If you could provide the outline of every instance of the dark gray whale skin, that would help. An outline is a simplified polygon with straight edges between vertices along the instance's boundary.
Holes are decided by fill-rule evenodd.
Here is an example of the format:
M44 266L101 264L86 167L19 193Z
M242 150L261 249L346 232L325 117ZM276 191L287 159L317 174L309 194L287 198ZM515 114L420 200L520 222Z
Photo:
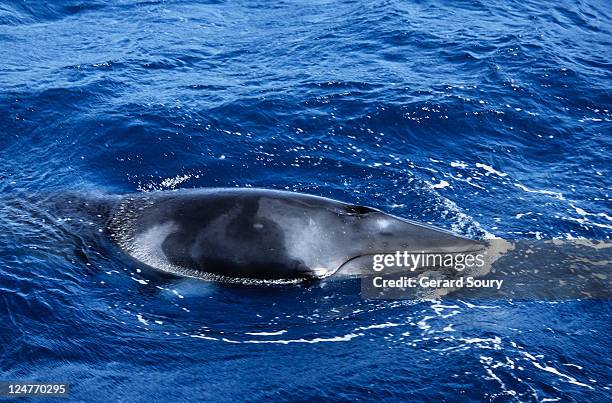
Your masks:
M470 252L483 249L484 244L440 229L386 214L373 208L349 204L327 198L285 191L249 188L207 188L191 190L152 192L127 195L121 198L113 208L107 229L111 237L122 250L135 259L157 269L187 276L213 280L230 281L237 279L301 281L328 277L352 260L363 256L400 251L454 253Z

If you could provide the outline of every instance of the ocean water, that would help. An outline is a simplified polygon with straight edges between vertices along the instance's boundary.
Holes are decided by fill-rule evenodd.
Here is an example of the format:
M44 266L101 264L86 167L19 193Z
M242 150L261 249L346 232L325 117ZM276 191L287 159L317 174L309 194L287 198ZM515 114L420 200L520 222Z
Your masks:
M604 401L612 399L611 306L609 300L362 300L358 281L323 282L307 286L230 286L168 277L136 264L113 247L102 231L103 219L95 212L72 214L62 194L99 195L199 187L262 187L304 192L377 207L393 214L435 224L473 238L609 240L611 235L612 7L607 1L226 1L0 1L0 379L6 380L68 381L72 398L79 401L222 400L367 400Z

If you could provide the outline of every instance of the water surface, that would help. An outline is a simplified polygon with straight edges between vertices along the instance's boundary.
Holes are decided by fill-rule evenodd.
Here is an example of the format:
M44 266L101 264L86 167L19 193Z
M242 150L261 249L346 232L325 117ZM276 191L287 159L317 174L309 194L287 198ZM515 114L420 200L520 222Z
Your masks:
M305 192L377 207L393 214L435 224L475 238L491 235L512 239L584 238L609 241L612 212L610 208L612 10L606 1L280 1L121 1L0 2L0 318L0 367L3 379L70 381L75 399L143 401L149 397L220 400L289 399L395 399L527 401L610 400L610 302L598 300L531 301L378 301L361 299L358 282L326 282L306 287L238 287L167 278L138 265L115 250L101 232L101 217L76 215L56 207L58 196L67 193L99 194L215 186L265 187Z

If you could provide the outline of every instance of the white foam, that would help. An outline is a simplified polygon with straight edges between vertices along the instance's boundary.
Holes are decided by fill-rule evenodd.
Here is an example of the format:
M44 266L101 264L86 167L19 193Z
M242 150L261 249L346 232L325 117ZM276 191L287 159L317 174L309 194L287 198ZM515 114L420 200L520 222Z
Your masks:
M287 330L278 330L280 331L264 332L247 332L244 334L255 336L272 336L281 335L287 332Z
M196 338L207 340L217 341L218 339L218 338L207 336L201 335L201 334L199 335L189 335L191 336L189 337Z
M524 191L530 193L536 193L548 195L552 196L560 200L564 200L563 194L559 192L550 191L550 190L535 189L531 189L525 186L520 183L516 182L514 185Z
M605 213L594 213L588 212L570 202L570 206L580 215L585 216L591 216L602 217L609 221L612 221L612 217L608 215Z
M377 324L366 326L356 328L355 331L367 330L374 329L380 329L392 327L400 326L400 324L394 323L384 323L380 324Z
M433 189L441 189L450 186L449 182L445 181L446 180L441 180L439 183L435 184L430 184L430 187Z
M147 285L148 283L148 281L143 279L139 279L134 277L130 277L133 278L131 279L143 285Z
M180 174L173 177L165 178L158 183L153 182L144 184L138 183L137 189L144 192L174 189L179 185L188 181L192 179L200 179L200 174Z
M328 337L329 338L319 337L311 339L305 339L303 338L299 339L279 340L247 340L242 343L259 344L264 344L268 343L273 344L286 344L301 343L312 344L326 342L346 342L351 340L357 337L364 336L360 333L358 334L351 333L342 336Z
M484 169L484 170L488 172L484 175L487 175L494 174L498 176L503 177L507 176L509 174L501 172L488 165L480 163L476 163L476 167Z
M138 321L142 323L146 326L150 325L149 324L149 322L143 318L144 317L140 314L137 314L137 317Z
M458 162L454 161L450 163L451 168L452 167L455 167L463 169L467 168L469 166L466 163L459 161Z
M560 371L553 367L549 366L545 364L540 364L533 355L526 352L521 352L524 356L528 358L533 365L537 368L542 370L556 375L566 380L570 383L579 386L585 387L590 389L594 389L590 385L580 382L575 378L560 372Z
M496 336L492 338L477 338L479 337L471 338L467 338L459 339L462 341L467 344L473 344L477 343L480 344L484 343L487 344L491 344L493 345L492 349L500 349L501 339L499 336Z

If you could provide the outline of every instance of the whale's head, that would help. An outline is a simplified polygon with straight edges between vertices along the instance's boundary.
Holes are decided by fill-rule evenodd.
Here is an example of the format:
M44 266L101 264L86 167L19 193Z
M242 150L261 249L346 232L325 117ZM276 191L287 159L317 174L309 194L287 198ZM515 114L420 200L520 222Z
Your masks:
M345 213L340 215L343 228L342 233L347 238L345 242L347 254L345 259L337 268L336 272L341 271L345 274L356 269L362 274L371 270L375 257L380 258L385 255L402 255L402 261L417 255L433 255L441 257L452 255L472 255L485 250L487 246L486 242L468 238L440 228L391 215L371 207L355 205L344 205Z

